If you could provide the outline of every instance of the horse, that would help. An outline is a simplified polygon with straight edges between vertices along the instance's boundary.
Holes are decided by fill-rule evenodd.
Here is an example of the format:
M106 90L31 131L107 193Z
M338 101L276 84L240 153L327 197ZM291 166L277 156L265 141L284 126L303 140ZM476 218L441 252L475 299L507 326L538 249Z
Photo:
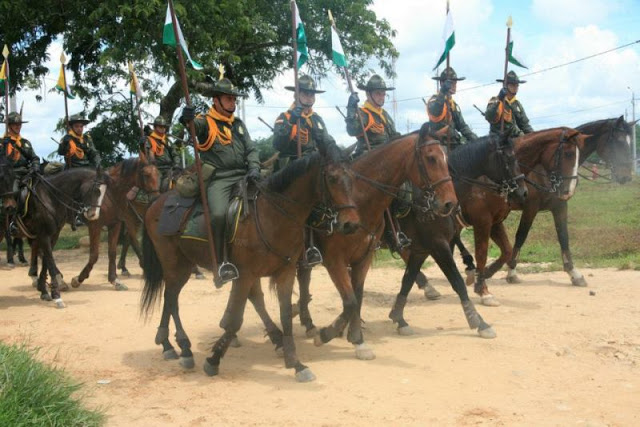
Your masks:
M9 230L9 219L17 209L17 205L15 199L15 195L13 187L15 176L12 165L6 156L0 156L0 196L1 200L0 211L0 218L2 218L2 230L0 230L0 242L6 235L7 247L7 260L9 267L13 259L12 246L12 239Z
M477 328L477 332L481 338L495 338L496 334L492 327L488 326L476 312L473 304L468 295L465 283L454 261L452 250L455 236L459 236L460 227L455 215L442 216L434 215L429 204L418 188L414 188L415 203L408 213L399 219L402 230L411 241L411 245L400 253L406 265L399 292L388 317L397 325L397 332L401 335L413 335L413 330L404 318L404 310L409 292L420 273L420 269L428 256L432 256L447 278L451 286L460 299L464 313L470 328ZM503 197L511 193L523 200L527 195L527 189L515 156L511 140L501 141L492 136L478 139L457 149L449 156L448 163L454 181L475 182L481 176L487 177L493 183L481 182L487 189L492 190Z
M99 219L101 207L110 178L99 169L95 170L83 168L75 168L50 176L35 175L32 182L28 183L26 200L16 215L16 222L23 235L27 237L32 249L30 275L37 276L37 257L42 256L42 268L36 282L41 299L47 301L53 300L58 308L64 308L65 305L60 295L60 287L65 285L60 271L57 267L53 255L53 249L63 226L67 223L75 220L78 214L82 214L90 225ZM47 291L46 283L47 273L51 279L51 294Z
M129 209L127 194L132 187L136 186L153 196L159 195L159 173L156 166L148 162L145 154L141 152L139 158L129 158L109 168L107 172L112 183L108 189L100 219L88 224L90 247L89 260L78 276L73 277L71 283L72 287L77 288L89 277L91 271L99 256L100 234L103 227L107 227L108 233L108 281L113 285L115 290L120 291L129 289L118 278L116 274L116 249L121 227L124 222L129 235L136 235L136 215ZM137 241L132 243L137 245Z
M569 239L567 223L568 219L568 209L567 200L557 197L553 193L538 189L532 185L530 196L522 206L518 207L523 211L516 234L513 250L508 261L508 267L507 282L512 283L522 282L517 275L516 269L522 247L534 220L538 212L548 210L552 212L558 239L560 245L564 271L569 274L573 286L588 286L585 278L574 266L569 245ZM621 117L594 121L579 126L575 129L589 136L584 141L584 147L580 151L579 164L583 163L595 152L610 165L613 180L621 184L631 181L633 167L630 151L631 138L634 122L628 123Z
M408 180L422 189L425 198L430 200L432 210L437 215L447 215L456 208L457 202L447 167L446 156L438 140L447 132L446 128L435 134L431 134L429 126L425 123L419 131L403 136L366 153L351 164L356 178L353 195L362 223L357 232L350 235L316 233L316 240L323 255L323 262L342 299L343 311L329 326L317 330L312 321L308 306L311 299L309 288L311 269L302 265L298 268L300 320L307 331L307 337L314 337L314 344L320 346L340 335L349 324L347 339L354 345L356 358L366 361L375 358L374 352L364 341L360 316L363 299L364 283L373 258L373 254L383 232L385 211L401 189L401 185Z
M292 328L291 300L296 264L304 248L303 232L306 220L315 205L322 202L334 214L338 232L350 233L355 231L359 223L357 212L350 196L352 173L343 163L327 162L319 152L295 161L257 186L257 193L243 206L244 218L239 221L234 239L230 246L230 259L238 268L240 275L233 283L226 310L220 324L225 331L213 346L212 355L205 360L204 369L208 376L218 375L220 362L243 322L243 314L247 299L263 298L260 288L260 277L269 277L278 295L282 333L271 323L264 322L271 337L277 335L283 346L285 368L294 368L296 380L300 382L313 381L315 377L311 370L300 362L296 354ZM190 239L181 239L180 235L166 236L158 233L158 222L165 203L174 190L160 196L146 211L143 238L143 268L145 283L141 299L141 312L148 314L164 285L164 305L155 342L163 345L163 354L173 355L175 351L169 341L169 321L172 316L176 327L176 339L181 351L180 362L183 367L192 368L194 364L190 341L181 323L178 306L178 295L196 265L212 270L211 256L207 242Z

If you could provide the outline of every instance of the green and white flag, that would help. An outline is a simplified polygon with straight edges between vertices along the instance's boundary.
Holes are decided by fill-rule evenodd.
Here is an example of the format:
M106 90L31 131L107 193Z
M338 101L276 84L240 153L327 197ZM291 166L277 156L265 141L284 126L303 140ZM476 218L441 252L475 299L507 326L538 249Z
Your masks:
M295 13L294 16L294 23L296 30L296 36L298 56L297 67L300 68L303 64L307 62L308 58L308 51L306 35L302 21L300 17L299 12L297 5L295 1L293 1Z
M167 9L163 32L163 44L169 45L175 47L176 45L176 41L172 21L170 9L168 4ZM202 65L192 59L187 47L187 45L181 30L178 20L176 15L177 32L179 39L180 45L187 58L195 70L199 70L203 69Z
M345 56L341 43L339 36L334 26L332 24L331 28L331 32L332 52L333 60L336 65L340 67L348 67L348 62Z
M528 69L528 67L523 64L519 59L514 56L513 55L513 44L514 44L513 40L511 40L508 45L508 50L507 48L508 54L508 62L509 62L515 65L523 68Z
M443 52L439 58L437 63L433 69L434 70L437 68L446 60L447 56L455 44L455 36L454 25L452 15L450 10L447 11L445 26L443 33Z

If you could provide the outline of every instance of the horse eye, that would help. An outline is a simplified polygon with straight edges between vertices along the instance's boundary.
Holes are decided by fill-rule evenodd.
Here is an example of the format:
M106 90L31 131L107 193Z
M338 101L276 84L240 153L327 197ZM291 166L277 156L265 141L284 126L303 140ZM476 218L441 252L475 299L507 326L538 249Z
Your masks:
M332 175L327 175L327 179L330 184L334 184L337 183L338 179L336 176Z

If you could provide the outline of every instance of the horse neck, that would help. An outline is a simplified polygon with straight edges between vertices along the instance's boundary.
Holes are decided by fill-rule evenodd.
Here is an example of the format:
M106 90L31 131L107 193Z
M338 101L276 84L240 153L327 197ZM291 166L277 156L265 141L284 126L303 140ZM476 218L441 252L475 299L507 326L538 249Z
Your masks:
M610 127L616 125L607 119L606 121L590 123L577 127L576 130L592 136L585 139L583 147L580 151L579 163L581 164L585 162L589 156L595 152L601 144L606 144L608 141L608 135L610 135L612 130Z
M397 188L407 180L409 170L415 160L415 156L413 152L418 135L409 135L405 137L376 149L359 158L352 164L352 168L356 173L385 186ZM389 190L382 191L363 179L355 179L353 190L353 199L359 211L367 214L361 216L362 221L372 220L376 222L375 218L380 216L390 204L395 196L388 194Z
M136 164L136 171L126 176L123 176L123 162L109 171L109 175L111 179L112 184L108 186L108 190L116 199L121 198L125 198L128 191L133 187L137 185L137 179L139 163Z
M489 152L489 144L484 140L479 140L471 144L466 144L452 152L447 159L450 171L455 178L464 177L474 179L484 176L492 176L496 173L493 171L495 162L492 156L497 152L493 151ZM475 144L482 144L486 146L484 147Z
M321 171L322 166L321 162L317 162L316 164L312 165L306 170L304 174L295 179L283 190L279 192L282 196L295 202L293 203L284 203L278 199L275 199L275 203L282 206L288 213L297 219L302 223L308 217L315 205L322 201L322 196L318 190L319 186L318 179L321 179Z
M546 131L536 132L522 137L515 140L515 155L519 163L527 167L532 168L542 162L542 155L549 144L560 143L560 139L558 135L559 130L554 130L552 131Z

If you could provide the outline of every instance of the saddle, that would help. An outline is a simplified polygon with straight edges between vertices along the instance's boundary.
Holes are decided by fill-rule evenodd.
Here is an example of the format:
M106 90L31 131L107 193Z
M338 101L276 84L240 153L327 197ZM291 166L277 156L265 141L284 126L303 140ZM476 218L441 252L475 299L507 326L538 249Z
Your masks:
M191 216L196 200L195 198L189 198L181 196L179 193L175 192L168 196L163 208L158 225L158 233L165 236L172 236L180 234L184 228L188 218Z

